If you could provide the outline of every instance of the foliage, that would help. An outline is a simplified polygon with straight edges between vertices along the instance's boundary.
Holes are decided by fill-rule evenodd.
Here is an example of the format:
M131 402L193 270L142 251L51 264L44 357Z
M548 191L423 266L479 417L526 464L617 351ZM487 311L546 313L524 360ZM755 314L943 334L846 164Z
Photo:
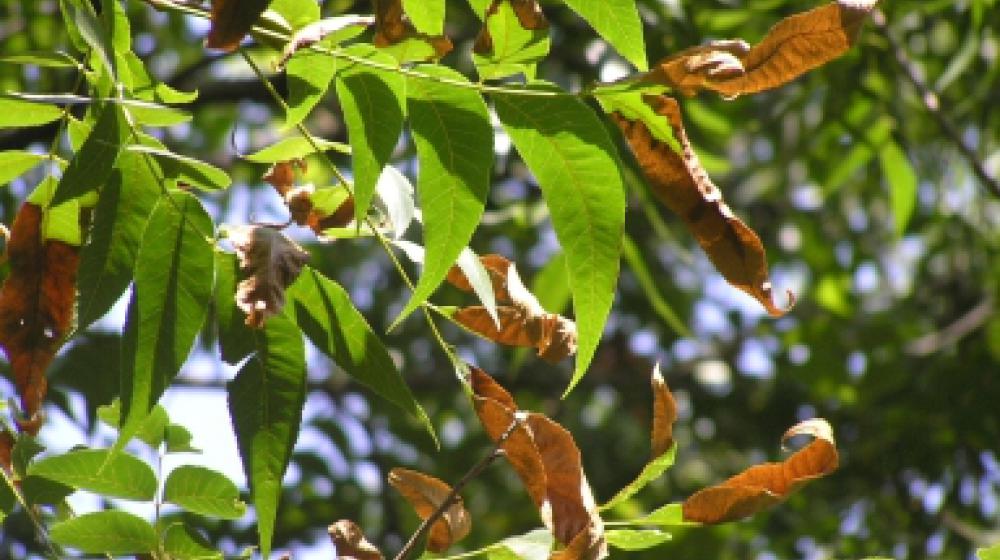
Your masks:
M746 557L755 552L966 556L995 539L999 424L986 412L999 395L992 377L980 377L1000 356L995 305L997 200L978 203L977 184L1000 193L988 170L1000 127L984 101L999 77L989 0L952 7L904 1L876 8L874 0L768 3L775 13L703 3L641 1L429 0L214 2L60 0L15 6L0 51L0 182L8 224L0 305L0 340L20 402L0 429L0 555L137 554L161 558L211 558L326 541L344 558L414 557L420 548L457 557L588 559L614 554ZM248 492L221 473L189 463L161 472L164 457L186 462L199 441L157 402L203 362L233 365L234 377L214 376L226 399ZM111 440L55 441L44 419L60 410L92 433L101 420L116 432ZM812 441L781 462L761 464L774 436L790 425L783 438L808 435ZM360 485L363 470L376 471L415 509L421 521L393 514L403 503L382 488ZM321 456L295 446L304 431L319 431L341 456ZM73 511L79 492L100 496L95 511ZM124 511L109 498L145 503L149 517ZM649 369L654 369L651 437L646 434ZM946 105L923 82L930 78L956 104ZM905 50L919 51L923 69L915 72ZM307 402L318 397L327 407L309 416ZM918 92L899 102L901 80ZM983 138L981 154L966 145L968 137ZM663 218L654 198L680 219Z

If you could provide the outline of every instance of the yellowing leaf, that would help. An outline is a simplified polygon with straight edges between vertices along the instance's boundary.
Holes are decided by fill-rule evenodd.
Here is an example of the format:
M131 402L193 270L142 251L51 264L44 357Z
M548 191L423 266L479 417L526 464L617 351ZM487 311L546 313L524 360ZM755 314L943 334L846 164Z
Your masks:
M352 520L340 520L328 527L328 531L336 548L336 557L343 560L384 560L384 557L379 550L366 540L362 531Z
M459 308L452 317L465 327L490 340L506 345L535 348L541 358L551 363L555 363L575 353L577 346L577 332L575 323L566 317L546 311L531 292L524 286L513 263L499 255L487 255L479 258L490 276L497 302L511 305L497 305L497 321L484 306L475 306ZM457 265L448 274L448 281L462 290L472 291L472 285Z
M690 49L662 61L643 79L677 88L687 96L702 88L711 89L731 98L743 94L752 94L779 86L843 54L853 45L863 22L878 0L838 0L812 10L791 16L780 21L770 30L761 42L750 48L742 41L724 41Z
M668 451L673 445L673 424L677 418L677 407L676 402L660 371L658 362L653 371L651 381L654 399L651 442L652 454L653 459L659 457Z
M757 234L733 214L722 198L722 194L703 168L686 135L676 99L664 96L647 96L643 99L653 107L657 115L665 118L680 146L680 152L653 136L648 125L640 120L629 120L617 112L612 115L632 149L654 193L660 201L681 217L717 269L729 283L757 299L772 316L782 316L787 310L776 306L773 302L765 250ZM789 292L790 306L794 303L794 296Z
M389 482L414 508L421 519L427 519L447 500L452 490L450 486L437 478L412 470L400 468L395 468L390 471L388 478ZM471 518L464 506L460 495L450 504L440 518L431 526L427 547L429 551L437 553L442 552L467 535L471 529Z
M260 226L244 226L231 229L229 235L237 252L242 270L251 275L237 286L236 298L238 307L247 314L246 325L256 328L262 328L266 319L281 312L285 302L285 289L294 281L309 258L309 254L281 232L273 228Z
M78 248L61 240L42 238L44 211L40 206L27 201L22 206L15 219L6 247L6 256L10 263L11 271L0 290L0 346L8 358L26 419L18 420L19 427L34 436L44 421L39 412L47 390L45 372L64 336L71 326L76 295L76 275L79 262Z
M744 518L784 500L789 494L809 481L833 472L838 467L838 456L831 426L824 420L817 418L801 422L788 430L782 437L783 442L792 437L800 435L811 435L816 439L782 462L756 465L718 485L701 490L685 500L682 507L684 520L705 523L717 523Z

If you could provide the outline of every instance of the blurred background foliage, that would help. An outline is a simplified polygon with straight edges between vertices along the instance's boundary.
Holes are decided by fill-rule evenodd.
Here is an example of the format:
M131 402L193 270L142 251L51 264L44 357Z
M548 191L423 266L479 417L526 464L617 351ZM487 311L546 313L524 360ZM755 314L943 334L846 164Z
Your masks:
M710 93L681 101L690 136L734 210L760 234L769 253L776 289L794 291L799 302L785 318L769 319L755 303L724 283L676 218L652 202L637 174L632 177L627 232L635 244L635 257L624 262L613 314L589 374L567 399L559 400L571 371L444 327L449 342L511 389L524 407L544 411L571 430L582 448L585 468L599 499L607 499L640 470L649 455L650 369L659 361L680 405L678 464L665 476L608 517L633 517L728 477L752 463L779 458L778 437L795 421L816 415L829 419L838 435L843 467L774 510L740 523L682 531L672 542L634 558L856 558L870 555L967 559L976 547L1000 541L1000 313L1000 192L992 192L910 82L892 48L896 45L939 98L939 110L987 173L1000 175L1000 11L995 0L899 0L883 3L887 26L867 25L849 54L775 91L727 102ZM339 518L353 518L386 553L397 550L418 522L383 480L392 466L410 466L454 482L490 447L444 355L434 346L422 318L415 316L385 337L406 378L443 437L438 451L418 426L376 398L315 352L310 357L309 441L293 458L275 536L276 547L300 552L325 539L325 526ZM194 154L232 172L235 187L209 200L219 222L283 219L281 200L260 178L265 168L236 158L282 137L282 115L239 57L204 50L205 23L128 0L135 50L158 78L182 90L199 90L191 122L165 130L162 140L180 154ZM474 238L473 250L511 256L551 310L569 301L559 267L547 266L559 251L536 184L498 129L496 165L486 218ZM639 0L650 61L714 38L759 39L776 20L817 4L799 0ZM378 332L383 332L409 296L384 254L370 239L319 244L303 229L299 238L313 250L312 264L343 283ZM96 429L92 410L114 395L117 336L106 320L68 345L54 367L52 404L87 431ZM631 69L561 2L542 2L552 25L553 50L538 74L571 89L619 78ZM495 465L469 486L464 495L474 520L473 534L460 546L477 547L539 526L539 519L511 468ZM0 54L70 49L55 0L0 2ZM0 64L0 91L71 92L75 71ZM446 30L457 46L443 61L473 77L469 54L479 23L464 1L450 0ZM214 334L205 332L200 355L177 380L200 391L220 391L232 372L214 363ZM336 101L331 95L306 121L314 133L332 140L347 140ZM253 525L245 521L210 526L211 537L232 553L255 541ZM0 132L0 149L47 148L54 126ZM0 557L34 549L30 525L15 515L0 536ZM5 224L43 172L37 169L0 191ZM321 1L323 15L372 12L370 2ZM404 136L394 163L413 176L414 145ZM455 304L467 298L447 286L434 297L437 304ZM269 67L276 52L256 46L251 52ZM330 184L317 164L307 180ZM274 75L273 84L285 92L284 76Z

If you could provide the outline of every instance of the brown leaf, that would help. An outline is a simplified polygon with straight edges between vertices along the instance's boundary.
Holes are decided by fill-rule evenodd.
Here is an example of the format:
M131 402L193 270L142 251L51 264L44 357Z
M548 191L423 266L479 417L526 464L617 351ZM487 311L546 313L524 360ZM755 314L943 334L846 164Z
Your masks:
M666 118L681 148L678 154L670 145L654 138L646 124L638 120L628 120L618 113L612 115L632 149L654 193L660 201L682 218L716 268L729 283L757 299L772 316L782 316L787 310L776 306L773 301L765 251L759 237L732 212L722 199L722 193L706 173L686 136L677 102L672 98L664 96L647 96L643 99L661 116ZM789 309L794 303L794 295L789 291Z
M603 536L603 527L591 524L587 528L576 535L566 548L553 552L550 556L550 560L598 560L608 556L608 548L607 543Z
M488 29L488 19L496 14L501 3L508 1L521 27L526 30L543 30L549 27L548 21L545 17L537 0L493 0L485 12L483 26L474 43L473 51L478 54L489 54L493 48L493 41Z
M811 419L793 426L782 436L782 442L797 435L812 435L816 439L782 462L756 465L718 485L701 490L683 502L683 516L685 520L706 523L718 523L746 517L782 501L792 492L807 482L833 472L838 467L838 456L831 426L824 419Z
M293 160L274 163L265 173L262 178L266 182L272 185L283 198L288 191L294 187L296 176L296 167L303 173L307 171L307 164L302 158Z
M299 225L310 227L319 236L325 229L346 226L354 218L354 198L350 195L334 210L323 210L315 205L313 197L316 193L315 187L311 184L296 186L296 169L303 174L308 170L305 160L298 159L274 163L262 177L264 181L272 185L281 196L289 209L292 221Z
M452 490L448 484L434 477L412 470L401 468L394 468L389 472L388 481L414 508L420 518L426 520L445 502ZM457 498L431 527L427 547L429 551L437 553L442 552L467 535L471 529L471 518L464 506L461 497Z
M337 558L345 560L384 560L384 557L378 549L366 540L362 531L353 521L344 519L336 522L327 528L336 549Z
M239 258L241 270L251 276L238 283L236 295L237 306L247 314L246 325L256 328L262 328L266 319L281 312L285 301L285 289L294 281L309 258L309 254L281 232L273 228L260 226L239 226L231 229L229 235Z
M581 543L575 545L584 555L565 557L595 559L607 556L603 533L603 525L597 511L592 492L583 472L580 452L572 436L566 429L542 414L517 412L513 398L487 374L478 368L472 368L470 383L475 395L474 402L477 414L492 439L497 442L503 434L511 429L508 439L502 444L506 456L524 483L529 494L539 509L543 521L559 542L572 547L581 534L587 534Z
M0 290L0 346L9 359L16 386L20 394L23 411L27 418L18 422L20 428L34 436L41 426L42 418L39 412L47 390L47 383L44 373L72 323L76 293L76 275L79 262L78 248L59 240L42 240L40 228L44 213L39 206L26 202L22 206L15 219L7 246L7 254L12 270Z
M433 36L417 32L410 22L405 19L401 0L374 0L376 33L373 42L376 47L386 47L394 45L409 39L418 39L431 46L437 58L441 58L453 49L451 41L445 36Z
M453 316L456 321L487 339L506 345L535 348L541 358L550 363L555 363L575 353L577 348L577 332L575 322L558 314L548 313L522 282L513 263L499 255L488 255L479 257L490 276L497 302L513 304L496 306L499 328L483 306L471 306L458 309ZM450 270L447 278L450 283L465 291L472 291L472 286L459 267L455 266Z
M659 364L656 364L653 371L651 381L654 399L651 441L652 455L654 459L661 456L669 450L673 444L672 427L677 418L677 407L676 402L660 371Z
M731 98L743 94L752 94L782 85L813 69L842 55L854 44L863 22L878 0L839 0L808 11L785 18L773 26L761 42L748 49L743 41L718 42L704 47L696 47L664 60L644 79L678 88L684 95L691 95L701 88L711 89Z
M327 214L321 212L314 208L310 212L305 225L311 228L317 235L321 235L323 231L329 228L340 227L345 227L354 220L355 206L353 196L348 196L338 207L333 213Z
M269 5L271 0L212 0L211 19L211 27L206 42L206 47L232 51L237 48L244 37Z
M5 428L0 431L0 468L4 469L9 475L13 472L12 457L12 453L15 442L15 437L13 433Z

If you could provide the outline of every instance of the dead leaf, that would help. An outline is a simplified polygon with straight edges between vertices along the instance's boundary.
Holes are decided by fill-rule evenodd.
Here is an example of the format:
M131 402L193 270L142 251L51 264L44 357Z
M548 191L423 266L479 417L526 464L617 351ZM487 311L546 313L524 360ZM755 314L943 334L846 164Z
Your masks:
M774 305L765 251L757 234L736 217L723 200L721 192L706 173L686 136L677 102L672 98L664 96L645 96L644 100L661 116L666 118L681 149L678 154L670 145L653 137L647 125L639 120L630 120L615 112L612 116L623 132L654 193L660 201L682 218L716 268L729 283L757 299L772 316L782 316L794 303L794 295L788 291L790 302L785 310Z
M310 227L317 235L321 235L326 228L343 227L350 223L354 216L354 199L349 194L338 207L331 210L318 207L314 204L315 187L311 184L295 186L297 172L305 173L308 169L305 160L298 159L274 163L262 177L264 181L272 185L281 196L289 209L292 221L299 225Z
M603 535L603 525L598 514L592 491L583 472L580 452L572 436L566 429L542 414L517 412L515 401L507 391L481 369L471 367L470 384L474 393L474 403L477 414L492 440L497 441L510 430L509 436L502 446L506 457L525 484L526 489L539 510L543 521L559 542L582 551L578 556L564 556L567 560L571 558L597 559L607 557L607 547ZM581 534L586 534L581 543L577 541Z
M643 79L677 88L686 95L692 95L701 88L714 90L729 98L755 93L783 85L801 75L842 55L854 44L862 24L878 0L839 0L817 8L785 18L773 26L761 42L748 49L743 41L725 41L691 49L663 60Z
M488 29L488 19L498 12L500 4L508 1L521 27L526 30L543 30L549 27L548 21L545 17L537 0L493 0L484 13L483 26L474 43L473 49L475 53L483 55L488 54L493 51L493 41Z
M376 33L373 42L376 47L388 47L402 42L409 39L417 39L431 47L436 58L441 58L453 49L453 43L445 36L434 36L417 32L410 22L405 19L401 0L374 0Z
M652 457L654 459L666 453L672 446L674 442L672 432L673 425L677 418L677 407L676 402L660 371L658 362L654 367L651 379L654 401L651 439Z
M575 353L577 346L577 332L575 322L561 315L547 312L522 282L513 263L499 255L484 255L480 259L490 276L497 303L507 303L512 305L498 305L496 310L499 323L499 328L484 306L474 306L459 308L452 317L465 327L490 340L506 345L535 348L541 358L550 363L555 363ZM449 272L447 280L460 289L472 292L471 284L459 267L455 266Z
M12 453L15 442L15 437L13 433L5 428L0 431L0 468L4 469L9 475L13 472L12 457Z
M231 51L235 50L245 36L270 4L271 0L212 0L211 19L211 27L206 42L206 47Z
M608 556L608 545L603 536L603 528L592 524L578 534L564 549L553 552L550 556L550 560L597 560Z
M262 328L266 319L281 312L285 302L285 290L296 278L309 259L310 254L275 228L252 225L230 228L229 235L239 258L241 270L250 276L238 283L236 295L237 306L247 314L246 325L256 328Z
M451 493L452 489L448 484L434 477L412 470L401 468L394 468L389 472L388 481L414 508L420 518L426 520L442 505ZM439 553L444 551L456 542L467 536L471 529L471 518L463 503L461 497L457 496L455 500L431 527L428 539L427 549L432 552Z
M707 523L717 523L744 518L784 500L792 492L811 480L833 472L838 467L838 456L831 426L824 419L810 419L793 426L782 436L782 442L797 435L811 435L816 439L782 462L756 465L718 485L701 490L683 502L683 518L688 521Z
M18 421L19 428L35 436L42 423L42 418L39 412L47 390L47 381L44 374L63 338L71 326L76 295L76 275L79 262L78 248L56 239L42 240L40 229L43 217L43 209L27 201L22 206L15 219L6 249L11 271L0 290L0 347L8 357L26 419Z
M310 46L320 41L331 34L351 26L366 27L375 24L375 18L371 16L350 15L327 18L309 24L295 32L284 48L281 57L276 65L278 71L282 70L290 58L299 50Z
M327 528L336 549L337 558L344 560L384 560L382 553L373 545L366 540L362 531L353 521L344 519L336 522Z

